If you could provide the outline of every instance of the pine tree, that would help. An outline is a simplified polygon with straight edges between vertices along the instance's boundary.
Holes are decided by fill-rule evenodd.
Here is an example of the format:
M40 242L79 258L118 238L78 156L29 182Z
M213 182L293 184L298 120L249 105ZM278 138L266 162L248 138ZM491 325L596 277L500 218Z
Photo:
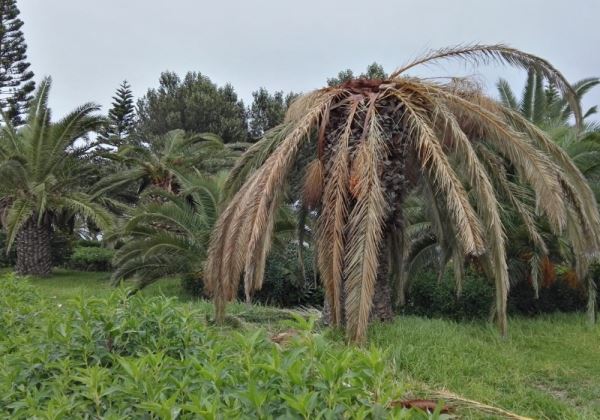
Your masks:
M113 97L112 107L108 114L108 122L104 131L100 136L101 143L108 144L114 146L119 146L126 142L135 129L135 112L133 96L129 83L125 80L121 84Z
M0 106L15 126L23 124L22 115L32 97L31 94L35 88L35 84L32 79L34 75L29 69L30 65L26 60L27 45L22 31L23 21L19 19L19 10L15 0L0 0Z

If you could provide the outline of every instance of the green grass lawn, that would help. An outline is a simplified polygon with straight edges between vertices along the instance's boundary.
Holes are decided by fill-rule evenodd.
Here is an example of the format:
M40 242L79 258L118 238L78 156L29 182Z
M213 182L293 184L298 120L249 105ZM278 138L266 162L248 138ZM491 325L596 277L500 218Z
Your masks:
M398 317L393 323L376 325L371 329L370 343L387 351L390 362L394 364L398 377L425 391L447 390L458 395L535 418L563 418L600 419L600 325L588 327L582 314L556 314L532 319L521 318L511 319L509 339L501 339L494 328L483 322L460 323L444 320L433 320L410 316ZM43 279L32 278L28 280L47 296L63 301L77 295L92 296L105 296L111 293L108 273L81 273L57 270L51 278ZM277 322L286 315L284 311L264 307L236 304L230 306L229 312L248 322ZM182 297L177 279L167 279L156 283L141 292L148 295L162 294ZM210 303L203 301L193 302L208 313L212 310ZM331 334L332 339L339 340L339 334Z

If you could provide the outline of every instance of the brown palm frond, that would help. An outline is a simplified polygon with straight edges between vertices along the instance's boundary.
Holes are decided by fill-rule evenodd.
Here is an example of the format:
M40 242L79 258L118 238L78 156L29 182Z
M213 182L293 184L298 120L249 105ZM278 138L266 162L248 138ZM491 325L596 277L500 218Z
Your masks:
M456 153L467 169L470 183L474 189L478 203L477 208L485 227L488 248L484 258L488 258L493 269L495 283L496 301L495 306L501 334L506 336L507 330L507 304L509 284L508 269L506 261L505 236L499 210L499 204L497 200L491 183L487 173L474 150L472 144L453 115L445 107L441 106L436 114L443 122L444 131L451 136Z
M532 186L538 199L538 204L546 214L552 223L559 231L563 229L566 221L566 210L562 190L552 164L546 154L536 149L524 135L512 129L502 116L488 110L485 106L486 99L480 94L469 93L469 98L462 97L449 89L431 86L427 86L443 99L456 116L463 131L468 134L470 138L492 143L504 156L512 162L521 177Z
M314 97L313 107L309 109L291 132L260 169L259 177L255 187L261 192L256 196L257 201L251 205L253 213L249 219L251 230L246 251L246 268L250 267L253 263L254 254L269 220L269 210L272 206L277 192L282 188L288 172L302 142L308 138L311 128L314 127L331 100L335 96L335 92L318 92L309 96ZM253 272L246 271L245 276L253 276Z
M462 407L468 409L472 409L478 412L487 414L491 416L500 416L507 419L520 420L533 420L533 419L516 414L506 410L462 397L448 391L437 391L431 397L442 400L451 406Z
M436 61L451 59L460 59L464 61L469 61L474 65L494 63L507 64L527 70L533 70L543 75L548 82L557 87L567 100L574 113L577 125L581 127L582 119L581 109L576 93L561 72L545 59L539 57L502 44L489 45L475 44L474 45L456 46L431 51L396 70L390 75L391 79L396 78L406 71L419 65L432 63Z
M235 164L229 173L224 188L228 195L231 196L236 193L253 172L263 165L265 161L275 149L285 138L289 131L291 124L282 124L266 132L263 137L259 141L255 143L244 153L237 159Z
M482 143L477 145L477 151L486 165L487 171L491 174L491 178L494 179L498 189L508 200L511 205L515 210L524 224L530 238L537 249L544 255L548 254L548 249L537 227L534 216L528 206L519 199L515 189L515 185L508 181L505 167L498 160L498 156L489 151Z
M548 153L553 159L555 163L560 169L558 172L559 176L569 182L575 192L574 198L577 202L576 204L585 216L586 221L589 225L589 234L596 239L596 246L595 253L600 252L600 222L597 203L594 194L589 185L585 177L579 170L566 151L557 145L546 133L517 113L509 109L501 108L501 110L506 116L511 123L524 132L538 144L540 148Z
M264 233L271 234L268 228L272 215L269 214L283 185L292 163L302 143L307 139L311 129L315 126L324 109L338 92L332 90L328 91L317 91L306 96L313 106L302 118L296 121L286 136L264 163L244 185L234 197L217 224L211 240L207 262L207 283L213 286L214 293L221 295L215 301L224 302L233 298L235 292L233 285L237 284L238 278L237 274L238 266L230 261L244 261L244 268L248 269L245 281L253 285L261 284L263 280L254 280L255 268L263 266L264 261L255 259L267 254L257 250L269 244ZM228 249L235 249L236 255L228 256ZM232 244L231 248L225 246L226 243ZM246 248L239 245L247 244ZM222 313L218 308L217 313Z
M251 295L254 290L259 290L262 288L267 255L270 248L273 230L275 222L276 209L278 204L280 191L277 191L267 214L268 220L266 228L259 239L256 252L253 255L249 253L244 270L246 274L244 281L246 300L249 304L251 300Z
M320 159L315 159L307 166L303 190L303 202L309 209L313 209L317 208L322 198L324 186L324 171L325 171L323 163Z
M375 106L376 97L372 97L365 120L369 121L369 127L367 136L359 146L354 162L357 171L359 175L356 202L348 217L347 236L347 243L344 274L345 280L345 307L348 338L356 342L364 339L369 319L378 269L380 246L382 240L383 222L387 206L378 172L381 158L385 153L386 146L376 113Z
M318 262L332 314L332 324L336 326L340 325L342 319L341 296L345 244L344 239L344 232L348 215L348 200L349 166L350 162L349 149L350 137L352 133L352 125L360 102L357 100L348 106L346 122L337 140L337 150L332 158L332 166L329 172L323 194L323 204L318 226Z
M468 199L468 196L441 147L435 135L432 125L424 111L418 108L404 92L398 90L394 93L398 99L406 108L405 118L413 136L421 165L424 170L430 173L436 187L446 198L447 205L456 227L456 232L461 243L468 254L479 255L485 251L482 229L478 218Z

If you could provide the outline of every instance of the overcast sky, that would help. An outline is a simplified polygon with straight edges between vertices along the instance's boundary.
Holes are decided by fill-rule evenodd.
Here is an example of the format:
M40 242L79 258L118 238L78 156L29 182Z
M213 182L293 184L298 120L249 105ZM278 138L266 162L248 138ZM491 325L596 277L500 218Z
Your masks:
M182 74L190 70L199 71L219 84L231 83L247 104L252 92L262 85L270 90L305 91L323 86L327 79L346 67L360 73L372 61L380 62L388 72L426 49L471 42L492 43L502 42L549 59L572 82L588 76L600 76L600 0L369 0L309 0L297 1L275 0L233 1L167 0L19 0L30 61L37 80L46 75L53 76L54 83L50 101L56 117L87 101L98 102L105 112L117 87L124 78L129 81L137 98L149 88L157 86L161 71L172 70ZM520 91L525 75L521 72L499 67L476 69L495 95L494 84L499 76L505 77ZM416 72L423 75L474 74L474 69L446 65ZM587 96L584 106L600 104L600 87Z

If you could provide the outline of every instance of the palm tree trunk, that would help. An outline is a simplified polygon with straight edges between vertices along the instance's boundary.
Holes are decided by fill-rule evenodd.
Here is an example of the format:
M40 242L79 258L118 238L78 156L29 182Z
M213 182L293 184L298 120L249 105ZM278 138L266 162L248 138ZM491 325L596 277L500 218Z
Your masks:
M380 253L380 258L378 272L370 315L370 321L387 321L392 319L394 315L391 296L392 295L389 277L389 249L383 249ZM384 240L384 247L389 243Z
M389 252L386 248L381 251L377 280L375 284L375 288L370 316L370 321L388 321L392 319L394 315L392 304L392 293L389 280L389 263L388 258ZM327 325L331 325L331 312L327 297L325 299L322 314L322 321ZM345 293L342 292L340 306L344 308ZM342 325L345 325L345 315L342 313Z
M32 217L23 225L16 238L16 243L17 259L15 268L15 272L19 275L32 275L45 277L50 275L52 266L51 245L50 241L51 237L51 230L49 225L43 221L40 224Z

